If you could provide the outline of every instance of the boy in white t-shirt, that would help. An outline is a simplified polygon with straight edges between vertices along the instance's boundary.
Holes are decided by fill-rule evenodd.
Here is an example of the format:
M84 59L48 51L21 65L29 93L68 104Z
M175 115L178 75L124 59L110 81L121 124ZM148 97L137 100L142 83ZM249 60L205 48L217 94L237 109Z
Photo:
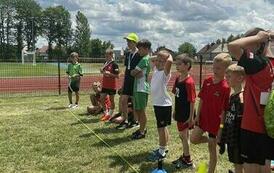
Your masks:
M172 100L167 90L167 84L171 77L171 73L170 72L173 59L169 52L165 50L162 50L157 53L157 57L152 60L156 61L154 63L153 73L151 81L151 95L152 101L154 108L155 115L157 122L157 126L159 138L159 148L155 150L149 155L148 160L152 161L156 161L160 159L162 159L166 157L167 150L167 146L169 139L169 133L167 127L167 126L171 124L172 106Z

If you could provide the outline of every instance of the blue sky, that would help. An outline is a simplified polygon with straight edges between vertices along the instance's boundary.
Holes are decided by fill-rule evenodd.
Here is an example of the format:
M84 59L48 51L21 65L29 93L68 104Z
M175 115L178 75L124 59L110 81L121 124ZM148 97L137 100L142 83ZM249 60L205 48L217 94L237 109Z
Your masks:
M122 37L131 32L136 32L140 38L145 38L151 41L154 49L159 46L164 45L170 49L177 50L180 44L184 42L190 42L198 49L208 43L223 37L226 38L231 34L240 34L253 27L261 27L267 29L274 29L274 0L38 0L38 3L44 8L51 6L62 5L70 12L74 28L75 24L75 15L79 10L87 17L92 31L91 38L98 38L104 40L109 40L114 44L117 49L126 47L126 44ZM40 39L37 46L45 45L45 39Z

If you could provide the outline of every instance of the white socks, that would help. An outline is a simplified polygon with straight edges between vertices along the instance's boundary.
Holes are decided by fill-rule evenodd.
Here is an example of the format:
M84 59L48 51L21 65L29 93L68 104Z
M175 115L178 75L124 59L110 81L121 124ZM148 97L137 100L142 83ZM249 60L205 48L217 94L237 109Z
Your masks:
M163 156L167 155L166 154L167 147L165 146L159 146L159 153Z

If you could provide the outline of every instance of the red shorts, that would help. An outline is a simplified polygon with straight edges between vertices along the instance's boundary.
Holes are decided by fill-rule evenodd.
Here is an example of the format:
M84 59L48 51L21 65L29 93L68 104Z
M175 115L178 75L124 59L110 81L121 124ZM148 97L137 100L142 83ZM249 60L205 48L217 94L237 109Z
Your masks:
M184 130L189 128L189 124L187 123L181 122L177 122L177 127L178 131L184 131Z

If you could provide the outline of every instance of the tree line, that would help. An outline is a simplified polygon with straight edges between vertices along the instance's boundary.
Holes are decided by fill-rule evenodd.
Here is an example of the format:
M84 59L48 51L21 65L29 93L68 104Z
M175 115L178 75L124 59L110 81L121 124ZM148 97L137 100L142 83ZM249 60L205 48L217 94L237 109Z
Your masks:
M91 30L87 19L85 15L79 11L76 13L76 25L75 29L72 29L71 17L69 11L62 6L56 6L43 9L41 7L35 0L0 0L0 60L4 60L15 59L20 60L22 47L27 46L28 50L34 51L39 36L45 38L46 38L48 46L48 58L53 59L57 57L66 58L71 51L76 51L83 57L91 57L96 58L103 57L105 50L109 47L113 48L115 46L109 41L103 41L99 39L91 39ZM195 56L197 50L190 42L185 42L180 45L176 54L183 53L188 53L192 56ZM241 35L234 36L230 35L227 39L223 38L217 40L213 43L226 43L231 41L240 37ZM53 45L55 45L54 50Z
M41 7L35 0L0 0L0 60L20 59L23 47L27 46L28 50L34 51L39 36L47 39L48 51L49 60L57 57L66 58L70 52L75 51L79 52L80 55L86 57L100 57L104 54L104 50L109 47L113 48L113 44L109 41L103 41L99 39L91 39L91 30L87 19L85 15L79 11L76 15L76 28L72 29L71 17L69 11L62 6L56 6L43 9ZM55 45L54 50L53 45Z

